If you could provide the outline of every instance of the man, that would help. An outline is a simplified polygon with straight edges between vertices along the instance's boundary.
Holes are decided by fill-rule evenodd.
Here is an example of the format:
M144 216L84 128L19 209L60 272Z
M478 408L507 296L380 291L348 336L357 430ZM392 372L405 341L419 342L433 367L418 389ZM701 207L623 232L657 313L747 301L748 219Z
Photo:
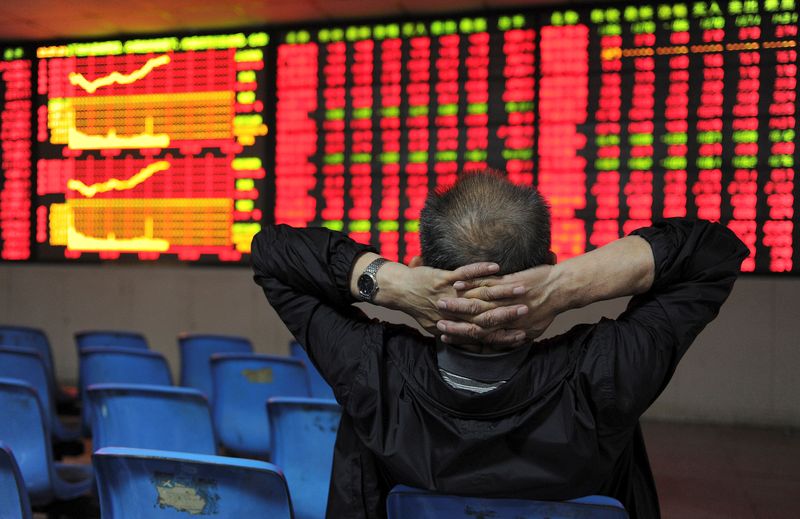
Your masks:
M430 196L420 221L422 258L407 266L383 260L371 249L329 230L269 226L255 237L252 250L255 278L278 313L331 386L344 411L336 442L327 514L328 518L385 518L385 497L396 483L453 494L561 500L589 494L605 494L621 500L632 517L659 517L658 499L637 420L665 387L682 355L702 328L714 318L730 291L747 250L728 228L707 222L667 221L555 266L549 248L549 214L545 203L533 189L514 186L496 173L465 175L447 192ZM576 327L562 335L533 343L559 312L622 295L636 295L620 318ZM441 341L410 328L367 319L352 303L362 300L406 312Z

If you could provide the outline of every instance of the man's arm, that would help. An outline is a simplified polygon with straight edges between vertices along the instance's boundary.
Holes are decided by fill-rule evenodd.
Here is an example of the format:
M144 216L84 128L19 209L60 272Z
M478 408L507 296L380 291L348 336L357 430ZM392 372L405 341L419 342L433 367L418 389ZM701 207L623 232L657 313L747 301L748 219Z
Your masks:
M352 303L357 302L356 280L370 262L378 257L372 248L357 243L343 234L320 228L296 229L284 225L268 226L254 237L251 249L255 281L262 287L270 303L296 339L305 347L311 360L332 387L340 401L346 398L350 385L356 378L363 348L380 343L381 325L367 319ZM492 274L499 268L496 264L484 263L467 266L452 272L422 267L411 269L402 264L389 262L378 271L379 290L374 303L408 313L431 331L435 331L434 322L440 318L434 302L445 294L454 294L453 282Z
M617 424L629 424L637 420L665 388L681 359L699 333L715 318L730 293L739 273L742 262L749 252L747 248L730 229L720 224L703 221L670 220L634 232L649 241L655 262L654 279L650 290L631 299L625 312L616 320L605 320L597 326L592 344L607 364L606 382L608 390L615 390L605 417Z
M637 295L631 299L627 309L617 320L603 320L594 330L590 355L604 360L592 367L601 371L594 383L607 398L606 407L621 421L637 419L665 387L680 360L697 335L716 315L729 294L748 250L732 231L721 225L703 221L668 220L651 227L638 230L631 236L563 264L566 274L539 279L539 286L525 286L529 304L535 304L541 294L551 292L564 298L560 305L545 298L545 305L557 310L584 305L594 301L632 293ZM489 280L482 285L505 286L494 291L508 293L509 285ZM448 312L468 300L459 299L447 303ZM523 326L524 322L506 323L497 326ZM531 280L534 268L527 272L526 279ZM487 286L471 289L487 291Z
M351 383L355 380L362 352L377 330L352 304L354 300L350 293L349 282L351 268L356 259L371 248L355 243L345 236L325 229L296 229L282 225L268 225L254 237L251 248L254 279L263 289L268 300L294 337L305 347L310 359L333 389L340 402L345 406Z

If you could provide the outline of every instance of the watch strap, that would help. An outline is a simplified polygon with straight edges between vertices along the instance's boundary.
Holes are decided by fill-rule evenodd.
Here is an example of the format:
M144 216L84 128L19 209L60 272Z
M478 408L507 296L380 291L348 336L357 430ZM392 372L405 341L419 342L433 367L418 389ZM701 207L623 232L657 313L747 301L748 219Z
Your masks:
M386 258L380 257L371 262L364 271L364 274L367 274L373 277L375 277L380 267L388 261Z
M362 301L371 302L373 301L378 291L377 277L376 275L381 266L387 262L387 259L380 257L371 262L364 270L360 277L364 277L365 276L371 278L373 285L372 291L369 293L364 293L359 291L359 296Z

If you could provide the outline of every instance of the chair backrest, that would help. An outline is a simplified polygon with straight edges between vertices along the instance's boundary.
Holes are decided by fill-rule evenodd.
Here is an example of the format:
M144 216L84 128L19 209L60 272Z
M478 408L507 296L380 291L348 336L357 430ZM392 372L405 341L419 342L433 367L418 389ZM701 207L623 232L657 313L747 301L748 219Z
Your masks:
M332 466L334 446L341 416L341 407L333 400L279 397L270 399L267 404L270 424L270 430L272 462L283 470L289 487L296 519L307 519L320 518L325 516Z
M291 519L291 505L285 481L280 470L270 463L244 459L144 449L117 448L107 447L94 452L93 461L96 472L102 519L179 519L189 517L213 517L222 519L253 517L267 517L277 519Z
M308 371L312 397L322 399L336 399L331 386L327 383L311 361L302 345L293 339L290 343L290 353L291 357L302 361L305 365Z
M221 353L252 353L253 347L249 339L243 337L216 335L182 334L178 338L181 359L180 386L196 388L210 398L213 390L213 385L211 379L210 357L214 354Z
M39 397L46 422L51 432L53 428L53 421L56 415L55 403L52 398L53 393L44 362L39 352L32 349L6 346L0 346L0 377L21 380L32 386L37 392Z
M387 499L387 507L388 519L438 519L444 517L455 519L473 519L477 517L490 517L494 519L579 519L627 519L628 515L620 502L612 498L601 496L590 496L570 501L539 501L535 500L464 497L439 494L400 485L393 488Z
M32 514L29 500L25 486L13 453L9 447L0 440L0 518L7 519L30 519Z
M95 411L92 416L93 450L109 446L169 450L211 455L216 454L216 443L209 405L204 395L193 389L146 385L116 384L100 384L90 386L87 391L91 407Z
M81 351L79 368L81 383L81 396L84 403L82 418L84 430L88 432L91 422L92 408L85 393L89 385L109 383L162 385L167 386L172 386L172 378L167 361L160 353L147 350L142 350L118 348L87 348Z
M35 502L49 502L53 497L53 478L51 472L53 462L51 452L50 434L37 392L32 386L17 379L0 378L0 407L4 416L0 421L0 437L13 451L21 474L31 500Z
M35 328L16 326L6 326L4 325L0 327L0 345L32 349L39 353L45 365L46 371L51 382L53 391L55 391L56 385L56 378L51 346L47 337L43 330ZM50 396L55 396L53 392Z
M309 397L310 393L307 373L302 363L294 359L272 355L216 354L211 357L212 377L214 387L212 403L215 428L220 441L225 448L240 455L263 458L268 457L270 442L266 402L270 397L287 396Z
M124 331L104 330L87 330L75 333L75 340L79 352L86 348L99 347L111 347L141 349L148 349L148 343L145 337L140 333Z

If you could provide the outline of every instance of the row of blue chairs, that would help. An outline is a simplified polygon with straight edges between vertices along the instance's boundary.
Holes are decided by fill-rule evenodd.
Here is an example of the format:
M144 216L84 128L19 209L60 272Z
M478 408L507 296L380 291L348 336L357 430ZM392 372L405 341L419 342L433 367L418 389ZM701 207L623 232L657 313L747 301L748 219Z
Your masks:
M119 447L153 449L213 456L217 454L217 442L208 402L200 392L192 389L142 385L107 384L92 386L88 392L93 408L93 448ZM305 398L276 398L269 400L272 462L284 469L291 488L296 517L300 519L322 517L326 503L336 431L340 417L340 409L336 401ZM19 453L18 461L32 501L37 506L72 499L86 493L93 486L89 467L56 463L50 454L48 424L37 393L33 387L18 380L0 378L0 407L15 419L0 422L0 439L9 443Z
M228 453L268 459L270 455L280 457L274 450L270 437L277 434L268 425L264 404L270 396L294 395L300 397L311 397L308 365L297 359L253 354L248 340L235 338L226 343L225 336L182 337L187 349L201 353L187 358L205 358L207 378L218 379L219 404L213 407L213 422L218 424L217 433L199 434L203 427L194 426L187 430L170 435L176 442L146 441L148 427L121 425L119 431L135 430L146 439L137 443L106 441L101 434L117 422L110 421L94 440L95 448L111 445L122 445L215 454L217 438ZM104 333L105 339L82 344L80 350L80 383L83 406L83 430L88 432L97 412L107 415L110 408L116 406L111 416L130 415L135 407L104 398L104 391L112 389L102 383L129 383L158 385L162 391L173 391L176 397L201 402L196 413L210 415L205 394L188 389L171 388L172 380L166 359L161 354L146 349L146 341L133 341L108 347L97 346L119 336L130 341L133 335ZM78 431L66 428L57 416L50 396L52 387L39 351L33 348L0 347L0 377L21 378L33 386L41 401L44 428L54 440L62 439L68 429L70 439L78 437ZM36 503L68 499L83 490L80 474L73 471L72 481L79 484L68 487L62 473L68 468L45 459L38 461L38 466L48 466L50 491L33 490ZM155 424L157 429L163 430L164 418L154 421L152 405L140 407L139 424ZM246 353L214 353L229 343ZM319 489L313 489L314 498L305 501L324 505L325 499L319 499ZM330 389L315 371L316 378L323 383L323 394L332 396ZM338 428L338 410L333 423L325 425L330 432ZM300 469L295 478L309 477L310 472ZM291 349L294 354L305 353L296 343ZM295 436L283 433L284 443L290 442ZM205 437L205 448L198 448L196 442ZM309 485L301 484L297 492L302 494ZM182 445L185 439L196 447ZM171 413L163 412L154 415L164 417ZM327 480L321 488L327 494ZM319 441L309 445L324 446ZM183 371L198 373L201 369ZM51 451L48 445L40 451ZM92 337L81 333L80 338Z
M295 396L333 399L333 392L310 362L299 344L291 343L292 359L276 356L253 354L251 344L246 338L212 335L184 335L179 338L182 353L181 385L197 388L211 400L214 396L215 378L220 404L213 406L220 441L232 454L269 459L269 433L264 421L258 419L265 400L272 396ZM0 376L22 378L39 390L47 414L54 442L73 441L91 433L92 407L87 404L87 389L90 385L104 383L133 383L171 386L173 382L167 361L161 354L148 349L146 340L140 335L127 332L83 332L76 335L80 346L79 393L83 406L81 430L65 426L57 417L55 404L53 370L48 368L47 358L51 358L47 338L40 330L16 327L0 327L0 356L6 358L0 365ZM29 352L13 347L1 347L6 344L27 345ZM37 353L43 363L43 369L36 369ZM97 345L112 343L111 347Z
M201 393L210 401L219 440L229 453L242 456L267 459L270 455L270 436L264 412L264 403L271 397L291 396L308 398L312 397L307 367L300 360L271 355L226 353L212 355L209 362L212 387L211 393ZM136 351L111 348L88 348L82 352L80 365L83 408L82 418L84 431L88 434L91 429L92 415L98 407L92 404L89 394L95 385L121 383L172 386L172 380L166 360L161 354L149 351Z
M262 516L277 519L292 519L292 500L281 470L269 463L243 459L146 449L108 447L94 452L93 463L96 470L101 511L103 519L137 519L143 517L155 519L174 519L189 515L215 517L221 519ZM595 496L564 502L555 502L447 496L398 485L389 494L387 500L387 515L389 519L472 519L479 517L498 519L542 518L555 519L624 519L628 517L620 503L610 498ZM11 519L31 519L30 510L12 452L0 443L0 517Z
M212 390L209 361L212 354L231 353L253 353L253 345L247 338L235 336L206 334L180 334L178 340L181 359L179 385L186 387L193 387L210 396ZM41 355L51 387L52 396L60 395L58 386L50 343L45 333L40 329L27 327L0 325L0 346L11 346L34 349ZM85 350L100 347L109 347L139 350L149 350L149 345L145 337L139 333L123 331L85 331L74 334L79 356ZM332 390L313 366L301 345L295 341L290 342L290 356L304 362L309 372L312 394L317 398L333 398Z

